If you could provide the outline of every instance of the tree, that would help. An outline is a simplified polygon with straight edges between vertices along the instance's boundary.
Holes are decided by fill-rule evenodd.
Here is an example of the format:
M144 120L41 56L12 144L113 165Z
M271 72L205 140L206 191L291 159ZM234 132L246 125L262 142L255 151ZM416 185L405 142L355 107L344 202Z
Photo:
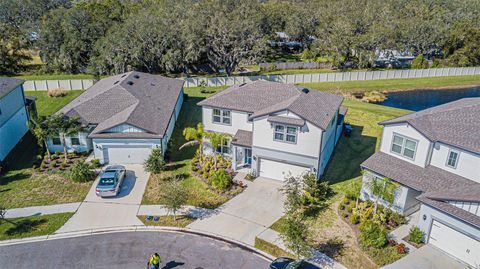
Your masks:
M230 137L228 134L219 133L215 133L214 132L210 133L206 133L205 135L209 140L209 142L213 149L214 159L214 169L216 172L217 168L218 158L219 153L218 155L217 149L221 148L224 144Z
M151 172L157 174L161 172L164 169L165 163L162 152L159 148L154 148L147 159L144 163L144 167L146 171Z
M386 177L381 178L371 175L370 175L368 179L365 181L364 185L374 197L374 202L375 204L374 209L374 213L378 212L377 211L379 199L382 199L390 203L393 203L395 196L395 190L399 187L398 183L394 182L390 179Z
M303 187L300 179L291 175L287 175L285 178L285 183L281 190L285 194L286 198L284 205L286 212L296 212L300 210L303 204Z
M44 146L48 157L48 161L51 161L51 154L48 148L48 138L56 134L53 134L46 123L38 123L35 119L31 119L31 124L30 126L32 130L32 132L36 138L39 146L42 147Z
M83 128L78 121L78 117L68 117L61 113L55 114L49 117L46 121L47 128L50 130L52 134L58 134L61 138L64 150L64 156L65 160L68 160L68 151L66 143L66 137L73 135L78 134Z
M179 179L175 178L165 184L162 188L162 192L161 197L163 198L165 207L168 211L173 213L174 218L174 222L176 222L176 214L181 207L184 206L187 201L188 197L188 191Z
M355 209L356 208L358 208L358 204L360 196L360 194L362 186L362 181L360 180L352 180L347 186L347 187L344 192L345 196L346 197L350 199L355 199L356 203Z
M180 146L179 150L181 150L186 147L197 145L199 146L199 160L200 164L202 163L203 151L204 142L205 136L204 128L202 123L198 123L196 128L188 127L183 130L183 134L187 142Z
M297 258L304 257L308 257L311 253L312 249L310 240L311 236L311 233L309 229L309 226L305 224L304 216L298 212L290 212L286 214L283 229L284 229L280 236L284 242L285 246L289 249L293 251Z

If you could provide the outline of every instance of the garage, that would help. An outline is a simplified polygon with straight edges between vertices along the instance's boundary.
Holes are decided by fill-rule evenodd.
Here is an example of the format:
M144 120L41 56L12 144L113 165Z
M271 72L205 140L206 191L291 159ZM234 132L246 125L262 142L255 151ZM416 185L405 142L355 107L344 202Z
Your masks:
M265 159L261 158L259 166L259 176L279 180L285 180L285 176L289 176L289 172L293 176L297 176L310 171L310 168L303 166L296 165L284 162Z
M124 146L110 146L104 146L103 151L104 162L111 164L143 164L150 154L152 147L150 146L134 146L130 147Z
M432 226L428 242L434 246L440 249L462 261L474 267L480 264L480 241L474 239L437 221L433 220Z

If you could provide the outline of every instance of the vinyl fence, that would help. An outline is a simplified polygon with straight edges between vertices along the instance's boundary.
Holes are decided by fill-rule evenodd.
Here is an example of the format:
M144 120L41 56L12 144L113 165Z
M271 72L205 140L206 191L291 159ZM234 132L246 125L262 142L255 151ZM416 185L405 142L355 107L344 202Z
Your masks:
M341 72L327 73L305 74L279 75L243 76L219 77L203 77L181 78L185 83L185 87L195 87L199 86L203 83L207 86L228 86L246 83L258 80L264 80L291 84L302 83L328 82L374 80L385 79L432 77L457 76L464 75L476 75L480 74L480 67L461 67L459 68L442 68L420 69L396 70L376 71L354 72ZM40 80L26 81L23 88L27 91L44 91L49 89L62 88L69 90L87 89L94 84L94 80L85 79L83 80Z
M273 69L278 70L299 69L305 69L326 68L331 68L331 64L327 63L313 62L280 62L276 63L261 63L259 64L260 70L268 70Z

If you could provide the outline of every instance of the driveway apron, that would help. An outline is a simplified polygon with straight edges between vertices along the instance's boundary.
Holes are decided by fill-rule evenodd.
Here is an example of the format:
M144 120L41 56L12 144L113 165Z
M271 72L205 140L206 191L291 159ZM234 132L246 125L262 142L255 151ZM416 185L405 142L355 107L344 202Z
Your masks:
M91 229L105 228L134 225L142 225L142 223L136 216L141 203L143 194L150 174L144 171L143 165L125 165L127 172L121 190L118 196L110 198L103 198L96 196L95 191L96 186L99 180L99 177L96 179L85 200L80 206L75 215L62 227L56 233L70 232Z
M240 194L223 205L208 217L195 221L187 227L212 233L227 237L253 246L255 241L255 237L264 231L283 215L283 211L284 196L279 189L283 186L283 182L275 180L259 177L252 183Z

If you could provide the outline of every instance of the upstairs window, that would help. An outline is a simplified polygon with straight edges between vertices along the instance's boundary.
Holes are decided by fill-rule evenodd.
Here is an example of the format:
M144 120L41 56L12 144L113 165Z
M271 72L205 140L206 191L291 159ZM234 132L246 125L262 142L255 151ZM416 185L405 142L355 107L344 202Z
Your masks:
M52 139L52 144L55 145L61 145L62 143L61 144L61 139L57 137L53 138Z
M392 142L391 151L395 153L403 156L413 160L414 159L417 145L417 141L401 136L397 134L394 134Z
M213 109L213 117L212 119L213 123L218 123L222 124L231 125L231 111L229 110Z
M290 143L296 143L297 139L297 127L294 127L285 125L275 124L274 129L274 140L277 141L285 142Z
M459 152L451 150L450 150L447 157L447 166L451 167L452 168L456 168L458 162Z

